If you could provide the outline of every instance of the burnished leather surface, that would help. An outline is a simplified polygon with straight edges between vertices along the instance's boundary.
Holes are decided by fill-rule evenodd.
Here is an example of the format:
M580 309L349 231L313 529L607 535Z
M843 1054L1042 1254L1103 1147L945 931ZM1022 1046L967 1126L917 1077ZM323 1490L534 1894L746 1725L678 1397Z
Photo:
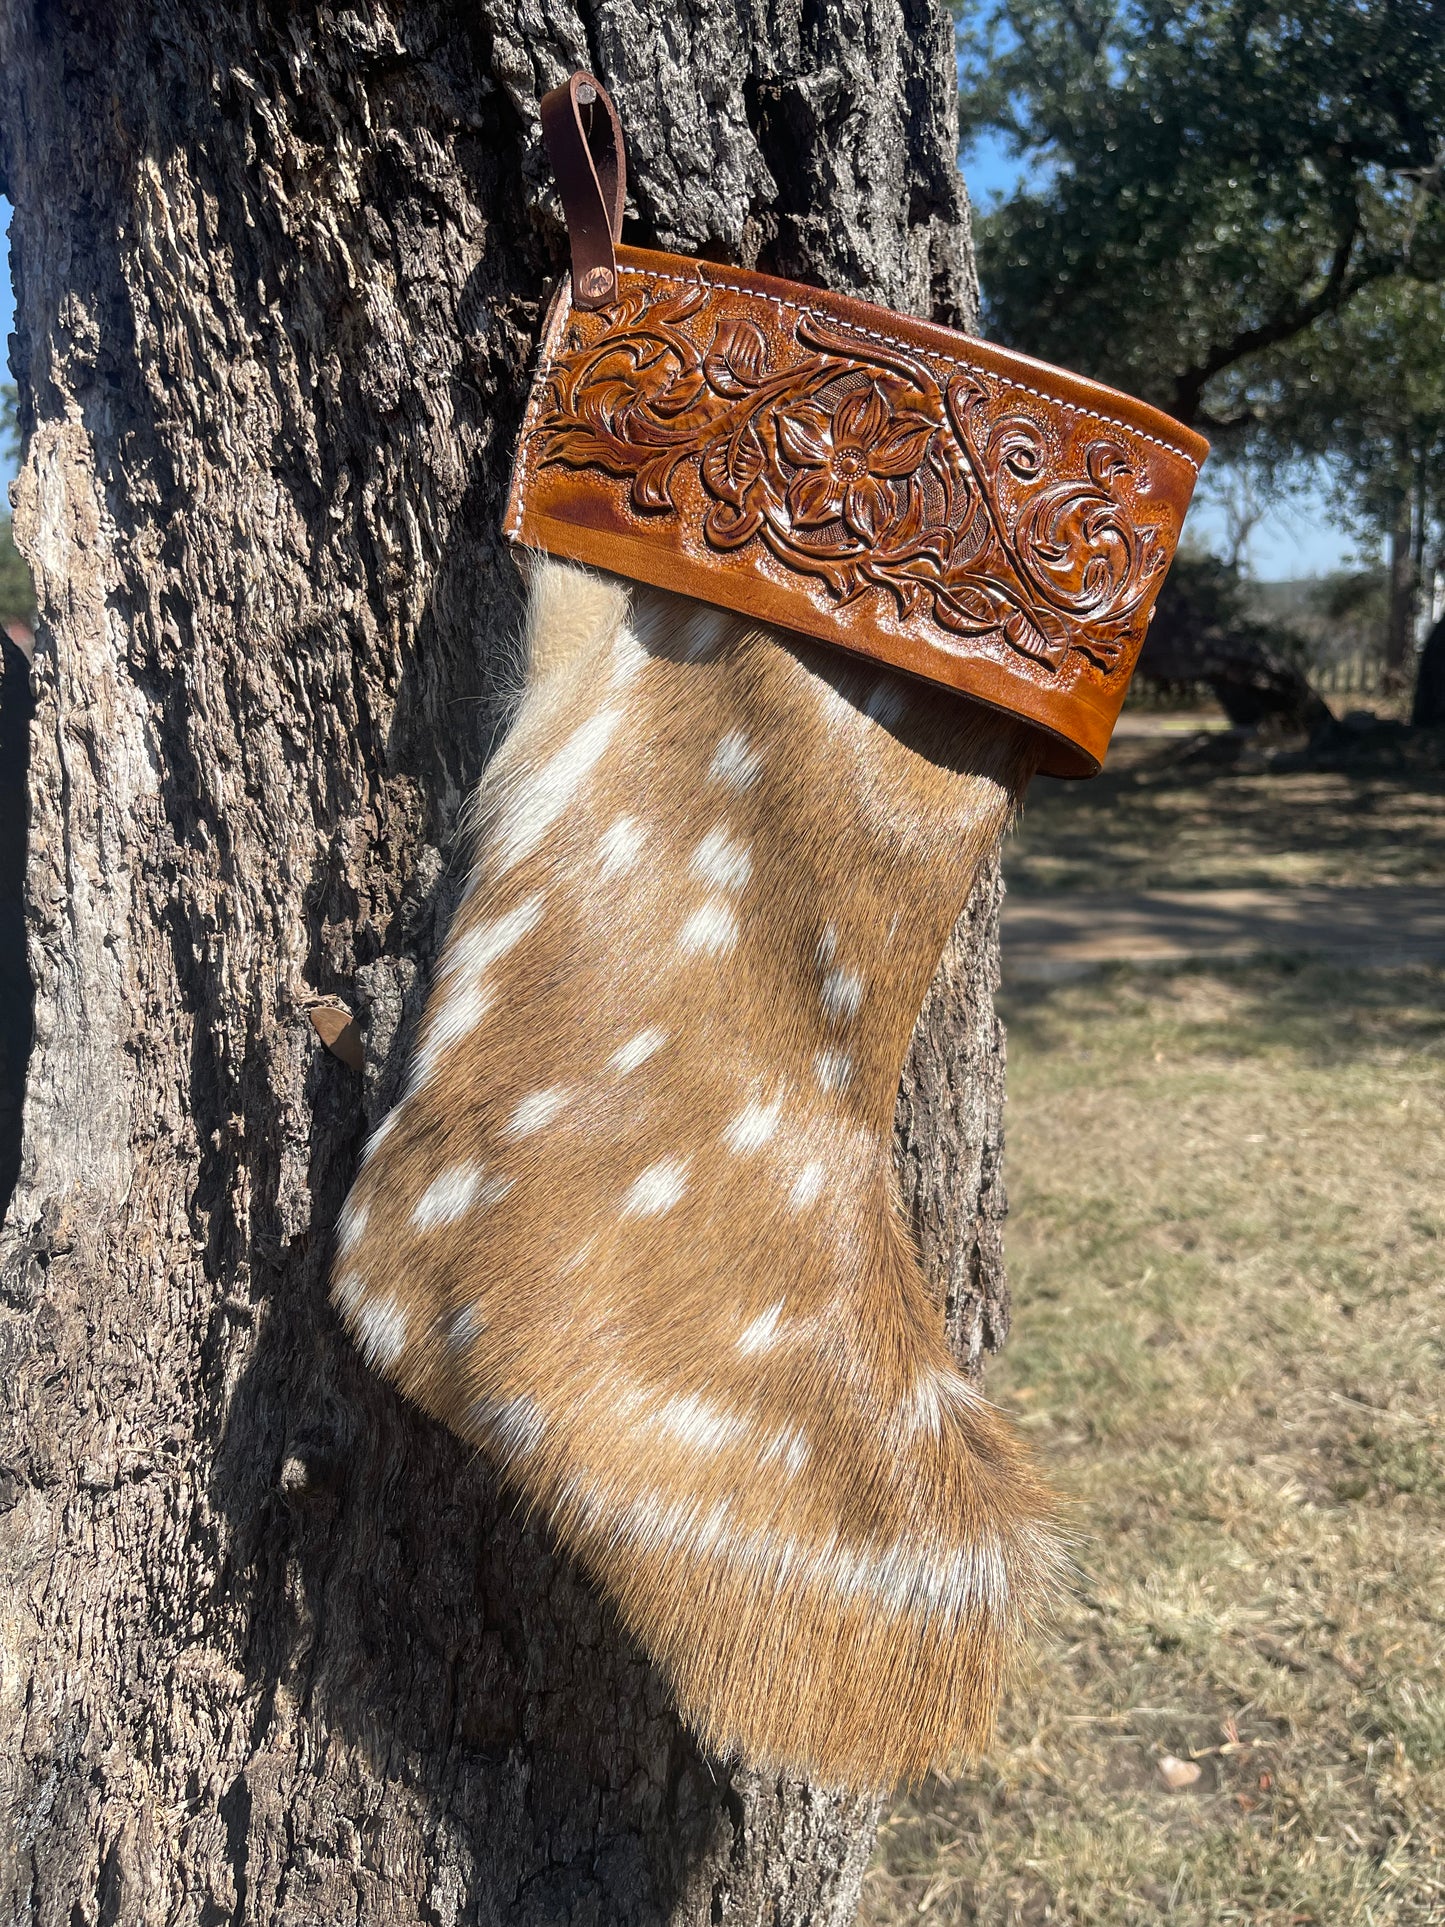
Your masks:
M619 299L602 309L576 309L566 282L554 300L515 465L506 528L512 540L798 630L1028 718L1050 734L1042 768L1059 775L1093 774L1102 760L1208 444L1158 411L1096 384L956 333L843 297L704 262L618 246Z

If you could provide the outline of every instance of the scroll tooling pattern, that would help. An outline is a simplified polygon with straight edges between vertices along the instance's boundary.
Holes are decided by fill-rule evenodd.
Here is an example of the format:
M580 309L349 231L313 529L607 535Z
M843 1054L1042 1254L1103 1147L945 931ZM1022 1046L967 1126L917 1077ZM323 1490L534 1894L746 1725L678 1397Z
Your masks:
M508 527L517 538L801 630L1020 713L1052 733L1045 766L1073 774L1098 766L1174 547L1205 444L1152 409L1058 371L852 301L623 248L621 296L607 309L576 310L559 294L520 451Z

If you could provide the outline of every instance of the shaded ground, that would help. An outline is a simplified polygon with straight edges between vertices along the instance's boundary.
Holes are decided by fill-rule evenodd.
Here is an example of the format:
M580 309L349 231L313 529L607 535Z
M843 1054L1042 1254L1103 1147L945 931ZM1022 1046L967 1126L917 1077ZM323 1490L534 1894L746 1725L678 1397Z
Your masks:
M1005 903L1003 936L1004 978L1009 983L1058 980L1110 961L1161 962L1203 958L1240 959L1265 953L1317 954L1342 962L1390 966L1418 960L1445 960L1445 888L1327 885L1288 885L1272 889L1146 891L1133 894L1049 892L1037 895L1012 894Z
M1011 1344L990 1371L989 1393L1019 1416L1068 1503L1080 1581L1009 1698L997 1747L979 1770L903 1801L889 1822L869 1879L864 1919L874 1927L924 1920L1022 1927L1187 1923L1187 1927L1443 1927L1445 1900L1445 969L1431 964L1370 971L1281 962L1102 971L1080 982L1015 986L1002 999L1010 1029L1009 1254L1017 1308ZM1077 796L1070 817L1036 806L1011 874L1124 878L1140 887L1373 881L1378 869L1415 888L1445 869L1439 790L1380 777L1180 780L1127 770ZM1159 1765L1168 1756L1199 1773L1172 1792Z
M1176 736L1124 735L1116 742L1104 773L1086 784L1036 779L1008 851L1005 870L1014 895L1098 890L1122 895L1157 889L1266 888L1302 884L1445 884L1445 767L1411 767L1401 754L1339 756L1340 768L1272 768L1219 769L1183 755ZM1223 747L1217 738L1205 745L1206 753Z

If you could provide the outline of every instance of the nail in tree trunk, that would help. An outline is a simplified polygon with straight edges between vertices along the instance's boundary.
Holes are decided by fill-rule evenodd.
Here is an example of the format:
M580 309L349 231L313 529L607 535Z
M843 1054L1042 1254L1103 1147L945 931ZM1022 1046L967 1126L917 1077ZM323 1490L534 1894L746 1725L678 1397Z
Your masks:
M637 239L814 279L958 324L974 313L966 206L956 171L952 29L931 0L774 1L748 16L690 1L457 7L384 0L303 9L121 0L81 8L14 0L0 14L0 189L12 199L24 453L14 520L40 599L26 901L34 1017L19 1167L0 1254L0 1598L0 1910L39 1927L108 1922L836 1923L850 1919L873 1835L873 1805L701 1758L655 1676L584 1581L499 1499L488 1467L365 1371L324 1297L331 1229L366 1129L382 1114L459 882L458 815L494 741L520 595L497 531L545 287L565 256L538 141L537 98L576 64L594 67L617 96L631 140ZM932 993L901 1091L898 1144L906 1194L960 1347L974 1362L1003 1330L995 870L976 895ZM365 1031L364 1076L321 1050L306 1011L318 997L343 1000Z

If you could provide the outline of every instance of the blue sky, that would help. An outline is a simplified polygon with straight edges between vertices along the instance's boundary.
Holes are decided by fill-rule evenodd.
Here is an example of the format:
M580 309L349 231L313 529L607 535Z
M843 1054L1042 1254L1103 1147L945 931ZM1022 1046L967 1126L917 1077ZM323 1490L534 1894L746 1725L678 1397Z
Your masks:
M1262 522L1251 537L1249 561L1254 574L1266 580L1321 574L1349 563L1354 549L1349 537L1334 524L1324 499L1305 497L1288 510L1275 512ZM983 209L1017 182L1024 170L995 136L980 139L963 157L964 172L974 203ZM13 295L9 269L8 233L11 211L9 203L0 198L0 336L8 378L8 340L13 324ZM1211 547L1223 546L1223 514L1205 498L1196 505L1189 518L1189 534L1198 542ZM0 453L0 492L6 489L15 475L15 463Z
M1336 523L1322 493L1317 488L1303 493L1288 505L1265 516L1249 538L1249 565L1253 574L1264 581L1324 574L1356 562L1353 538ZM1001 137L986 133L961 155L962 168L974 205L982 211L1013 190L1027 173L1027 166L1009 154ZM1189 514L1188 535L1201 546L1227 551L1225 515L1220 505L1209 500L1207 484Z

